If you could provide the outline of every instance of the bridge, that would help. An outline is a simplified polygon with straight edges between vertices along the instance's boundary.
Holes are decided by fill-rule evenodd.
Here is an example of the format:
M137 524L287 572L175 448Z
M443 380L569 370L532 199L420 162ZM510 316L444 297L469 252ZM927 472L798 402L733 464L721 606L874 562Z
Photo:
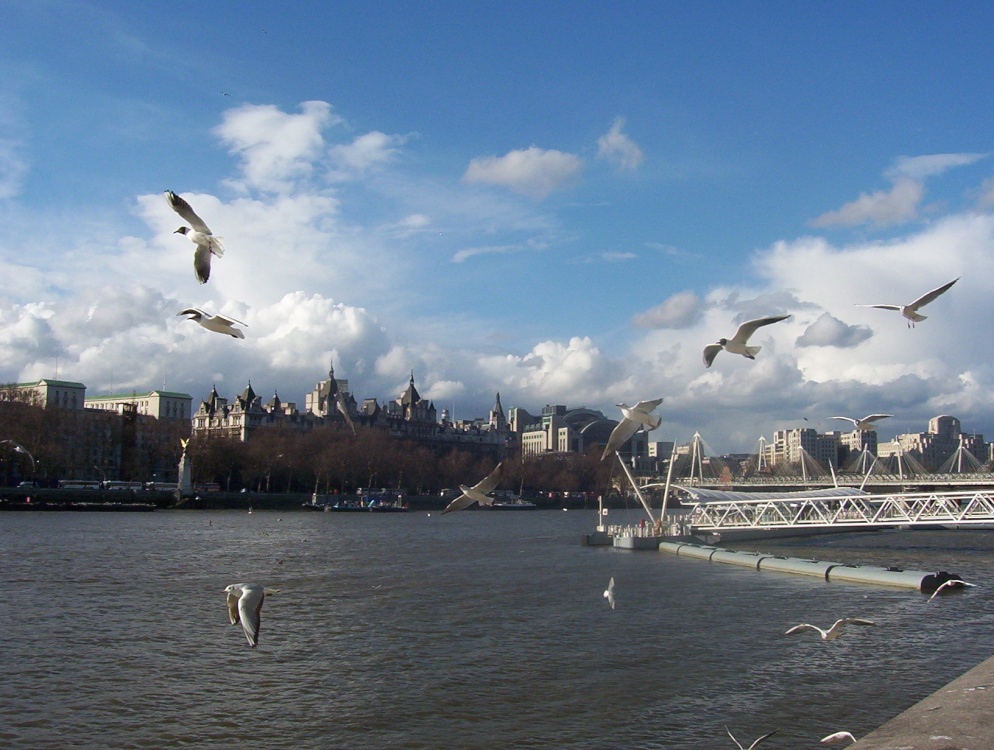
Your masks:
M907 492L884 494L870 494L854 488L836 488L789 493L751 492L730 492L696 487L674 486L686 509L682 514L668 512L663 520L669 535L718 536L724 538L799 535L841 531L894 528L994 528L994 490L983 489L931 492Z

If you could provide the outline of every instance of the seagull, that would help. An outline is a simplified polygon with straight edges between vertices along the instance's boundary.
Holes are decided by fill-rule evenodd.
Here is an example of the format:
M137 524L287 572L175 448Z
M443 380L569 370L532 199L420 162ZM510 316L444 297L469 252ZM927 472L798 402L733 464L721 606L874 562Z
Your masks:
M616 405L622 410L623 418L616 426L612 432L606 445L601 460L603 461L606 456L618 450L625 442L631 438L640 427L644 427L648 431L656 428L661 424L662 418L650 413L662 402L663 398L646 401L640 401L635 405L630 407L624 402Z
M816 626L804 623L792 627L785 632L785 636L800 632L804 630L814 630L820 633L822 640L829 641L834 640L841 635L842 629L845 625L864 625L875 626L876 622L858 618L842 618L838 620L826 631Z
M349 414L345 399L341 391L337 391L336 400L336 404L338 411L342 414L352 431L354 436L357 435L355 426Z
M735 743L739 750L753 750L764 740L775 734L779 731L778 729L763 735L756 739L748 748L744 748L733 735L726 725L725 728L729 736Z
M194 268L197 279L202 284L208 281L210 274L211 255L223 256L224 252L222 238L214 236L209 228L186 201L172 191L166 191L165 195L169 204L191 227L182 226L173 232L187 235L189 239L197 245L194 256Z
M873 423L879 420L894 416L889 414L871 414L859 419L841 416L835 416L830 418L834 419L845 420L853 423L855 430L864 431L874 430L875 426Z
M820 740L820 744L833 744L842 742L847 740L854 743L858 740L848 731L839 731L825 737Z
M488 476L472 487L460 484L461 495L450 503L441 513L443 515L450 512L464 509L474 502L488 506L492 505L493 501L488 495L497 485L501 478L502 461L495 468Z
M923 295L910 304L904 305L886 304L856 305L863 307L869 307L899 311L907 319L909 328L913 328L917 322L925 320L927 316L921 315L917 310L931 302L945 292L958 281L960 277L957 278Z
M225 334L240 339L244 339L244 333L240 330L233 327L233 324L248 325L238 320L221 314L211 315L198 308L187 308L176 315L187 315L191 316L186 320L193 320L206 329L219 333Z
M747 346L748 341L758 328L784 320L791 316L788 314L757 319L745 322L739 326L735 335L730 339L721 338L714 344L704 347L703 360L706 367L710 367L718 353L723 349L731 353L742 355L749 359L755 359L755 355L761 350L760 346Z
M613 610L615 608L614 583L614 579L612 576L609 581L608 587L603 593L604 599L605 597Z
M227 586L224 591L227 595L227 606L230 624L234 625L240 622L250 647L257 647L260 627L260 612L266 595L279 593L280 589L270 589L257 584L238 583Z
M965 587L974 587L977 585L958 579L949 579L941 584L933 593L927 601L926 603L931 602L939 593L944 591L947 587L951 589L957 589Z

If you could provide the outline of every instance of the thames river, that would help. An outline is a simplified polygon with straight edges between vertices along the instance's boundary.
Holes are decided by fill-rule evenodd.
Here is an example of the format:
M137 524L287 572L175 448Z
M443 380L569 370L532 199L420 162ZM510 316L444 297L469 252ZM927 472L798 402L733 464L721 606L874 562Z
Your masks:
M780 729L762 748L816 749L822 736L841 730L863 735L994 653L994 532L882 532L740 547L819 559L956 572L979 586L931 601L918 592L755 571L660 553L582 547L579 539L596 525L595 511L563 511L358 514L288 512L10 513L0 514L0 654L0 747L35 748L670 748L684 750L734 748L724 725L746 746L762 733ZM228 626L223 588L233 582L257 582L282 590L264 602L259 649L250 649L239 628ZM850 628L838 641L824 643L813 633L784 637L786 628L803 621L826 627L843 615L873 618L879 627ZM601 594L613 576L618 607L612 611ZM640 516L612 511L612 523Z

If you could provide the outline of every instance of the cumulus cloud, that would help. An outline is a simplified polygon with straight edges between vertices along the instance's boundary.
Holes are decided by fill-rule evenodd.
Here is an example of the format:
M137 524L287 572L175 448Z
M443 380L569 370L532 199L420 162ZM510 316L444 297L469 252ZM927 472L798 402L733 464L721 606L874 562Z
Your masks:
M885 171L884 176L893 183L891 189L861 194L857 200L845 204L839 209L822 214L810 223L815 227L851 226L866 224L882 227L902 224L916 219L925 193L924 180L953 168L972 164L990 155L980 153L927 154L915 157L901 156Z
M332 112L331 104L321 101L308 101L301 104L301 112L297 114L285 113L274 105L243 105L224 112L222 123L213 130L230 152L241 157L243 178L230 184L271 192L283 192L289 189L294 181L311 174L314 161L325 149L324 129L342 120Z
M502 186L540 200L575 181L582 168L582 160L575 155L552 149L544 150L533 145L527 149L512 151L503 156L480 157L472 159L462 178L464 183Z
M625 122L624 117L617 117L610 130L605 134L598 138L598 156L606 159L613 163L619 170L636 170L641 163L644 157L643 153L637 144L628 136L622 132Z
M407 141L406 137L398 135L388 135L378 131L373 131L356 137L350 144L339 144L330 148L329 155L337 175L360 174L386 165L396 158L400 147Z
M700 316L702 308L702 301L696 294L690 291L684 291L670 297L655 307L635 315L632 320L633 325L640 328L659 329L685 328L693 324Z
M796 341L796 345L801 347L810 346L828 346L840 348L851 348L871 338L873 334L872 329L868 326L857 325L851 326L836 318L826 311L813 322Z

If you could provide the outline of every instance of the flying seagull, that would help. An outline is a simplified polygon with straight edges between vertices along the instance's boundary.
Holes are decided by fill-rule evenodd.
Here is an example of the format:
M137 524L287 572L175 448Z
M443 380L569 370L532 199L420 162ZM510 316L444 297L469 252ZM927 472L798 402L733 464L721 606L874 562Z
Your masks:
M875 422L882 419L891 417L894 415L886 414L871 414L859 419L841 416L835 416L830 418L834 419L845 420L853 423L855 430L863 431L867 431L875 429Z
M357 434L355 426L348 411L348 408L345 402L345 398L342 392L339 390L336 395L336 405L338 410L342 415L352 431L354 436Z
M487 495L497 486L501 478L502 461L495 468L488 476L472 487L460 484L461 495L450 503L442 512L443 515L450 512L464 509L474 502L478 502L482 506L491 506L494 500Z
M764 740L775 734L779 731L778 729L763 735L758 738L746 748L741 745L731 732L726 725L725 728L729 736L740 750L753 750Z
M833 744L847 741L855 743L857 740L849 731L839 731L825 737L820 740L820 744Z
M234 625L240 622L249 645L253 648L257 646L260 627L260 614L266 594L279 593L280 589L270 589L257 584L238 583L227 586L224 591L227 595L227 606L230 624Z
M182 226L173 232L186 235L197 247L194 254L194 268L197 279L202 284L208 281L210 274L211 255L223 256L224 250L222 238L214 236L209 228L186 201L172 191L166 191L165 195L169 204L191 227Z
M747 343L750 337L755 333L758 328L787 319L791 315L780 315L748 321L740 325L735 335L730 339L721 338L714 344L704 347L703 360L706 367L710 367L718 353L723 350L730 353L739 354L749 359L755 359L755 355L760 351L761 346L748 346Z
M650 414L663 400L662 398L646 401L641 401L630 407L624 402L616 405L621 409L623 417L613 430L605 447L601 460L603 461L606 456L616 451L627 441L631 438L640 427L644 427L647 431L657 428L661 423L661 417Z
M933 593L927 601L927 603L932 601L940 592L944 592L947 588L952 589L959 589L965 587L973 587L977 585L958 579L949 579L941 584Z
M615 603L614 588L615 584L612 576L609 581L608 587L603 593L604 599L605 597L613 610L615 607Z
M829 641L834 640L840 636L842 632L842 628L847 625L862 625L875 626L876 622L858 618L841 618L834 623L827 631L813 625L805 623L794 626L786 631L785 635L794 634L806 630L813 630L818 632L821 636L822 640Z
M186 320L193 320L206 329L212 331L223 334L229 335L236 338L244 339L244 335L241 330L233 327L235 324L246 325L245 323L221 314L211 315L200 309L196 308L187 308L176 315L187 315L191 316Z
M914 327L916 323L925 320L927 316L921 315L917 310L931 302L945 292L959 280L959 276L957 278L923 295L910 304L904 305L888 304L856 305L863 307L869 307L899 311L907 319L909 328Z

